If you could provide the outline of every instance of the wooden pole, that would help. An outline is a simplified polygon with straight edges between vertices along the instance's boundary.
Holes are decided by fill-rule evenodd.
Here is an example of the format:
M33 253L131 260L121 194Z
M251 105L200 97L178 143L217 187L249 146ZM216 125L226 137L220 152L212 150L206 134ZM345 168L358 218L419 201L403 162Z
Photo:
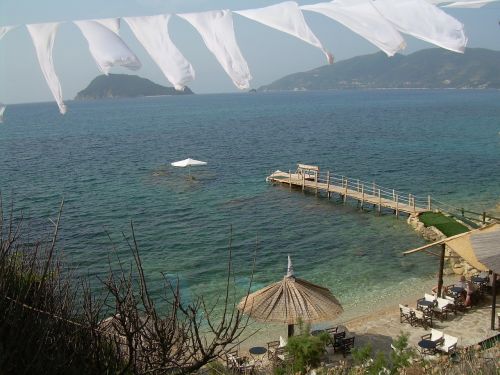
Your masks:
M493 279L492 286L492 305L491 324L491 329L494 330L495 328L496 308L496 287L497 281L496 283L497 274L495 273L492 274Z
M327 196L329 200L330 198L330 189L329 191L330 183L330 173L331 172L327 171Z
M396 215L399 220L399 212L398 199L398 195L396 195L396 200L395 198L396 204Z
M372 195L374 196L377 194L375 192L376 186L375 182L373 182Z
M432 208L431 205L431 197L432 196L428 195L428 209L430 212Z
M344 203L346 202L347 198L348 183L348 179L346 177L345 182L345 190L344 199Z
M379 215L381 212L381 191L382 190L378 189L378 196L379 200L378 209Z
M393 194L393 201L395 201L395 195L396 197L395 192L395 191L394 188L392 192Z
M442 242L441 247L440 262L438 278L438 288L437 293L439 298L443 297L442 296L443 278L444 263L445 255L445 250L446 246L444 242L443 244Z
M486 222L486 212L483 212L482 217L482 223L485 224Z
M318 173L316 170L315 175L315 194L317 197L318 193Z
M361 203L361 208L363 208L364 202L364 184L362 184L361 189L362 198Z

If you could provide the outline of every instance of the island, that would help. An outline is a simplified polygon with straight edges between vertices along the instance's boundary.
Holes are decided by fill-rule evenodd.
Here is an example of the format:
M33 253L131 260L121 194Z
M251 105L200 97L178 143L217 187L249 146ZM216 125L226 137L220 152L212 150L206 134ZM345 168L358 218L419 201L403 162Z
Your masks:
M440 89L444 88L463 89L500 89L500 51L477 48L468 48L463 55L442 49L433 48L418 51L408 55L398 54L392 57L388 57L382 52L369 55L360 56L341 61L332 65L326 65L309 71L292 74L279 79L268 85L260 87L258 91L294 91L344 89L382 89L386 88L399 89L423 88Z
M189 95L194 93L187 87L182 91L178 91L171 87L167 87L159 85L147 79L135 75L117 74L110 74L108 75L101 75L92 80L87 87L76 95L75 100L92 100L110 98L129 98L149 96L176 95Z

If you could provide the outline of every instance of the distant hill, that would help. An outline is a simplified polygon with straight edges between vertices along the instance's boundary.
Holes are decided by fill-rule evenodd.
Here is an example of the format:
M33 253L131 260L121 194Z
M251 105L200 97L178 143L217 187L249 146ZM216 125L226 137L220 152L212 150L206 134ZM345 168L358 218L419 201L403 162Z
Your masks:
M314 90L368 88L472 88L476 89L487 88L500 89L500 51L495 51L484 49L467 49L464 55L436 48L422 50L406 56L398 54L390 58L381 52L375 54L356 57L333 64L324 66L305 72L288 75L268 85L260 87L259 91Z
M159 85L147 79L135 75L117 74L109 74L108 76L102 75L97 77L83 90L78 93L74 100L90 100L108 98L125 98L147 96L172 95L184 95L193 93L187 86L184 91L177 91L172 87L167 87Z

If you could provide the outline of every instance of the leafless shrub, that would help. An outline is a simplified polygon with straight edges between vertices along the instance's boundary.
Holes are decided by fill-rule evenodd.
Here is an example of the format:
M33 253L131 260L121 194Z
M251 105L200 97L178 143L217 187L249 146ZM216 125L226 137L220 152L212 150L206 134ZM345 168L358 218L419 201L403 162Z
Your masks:
M0 367L3 373L49 373L54 374L89 373L183 374L194 372L216 359L241 339L248 322L236 308L230 242L225 294L218 304L223 310L221 315L214 315L214 305L208 305L201 295L189 303L183 302L179 288L164 277L165 285L161 308L151 295L145 278L134 229L131 224L131 238L124 237L134 259L126 266L122 261L117 268L110 265L108 273L102 280L103 289L96 294L87 278L77 278L62 265L56 246L63 203L51 234L39 241L30 241L29 226L22 216L14 218L12 206L9 217L5 222L0 200Z

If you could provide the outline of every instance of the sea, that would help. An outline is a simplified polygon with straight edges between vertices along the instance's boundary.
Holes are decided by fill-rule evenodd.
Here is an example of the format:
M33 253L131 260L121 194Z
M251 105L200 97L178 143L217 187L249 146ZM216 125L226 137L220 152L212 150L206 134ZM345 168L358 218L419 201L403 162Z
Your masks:
M158 97L77 102L68 101L68 114L61 116L54 103L8 105L0 132L0 185L5 217L12 202L16 215L22 213L35 234L50 232L64 198L58 245L67 266L76 274L89 277L97 288L117 255L127 266L131 261L132 225L152 297L160 299L165 295L165 282L179 282L184 302L202 297L210 304L217 304L226 287L229 259L231 255L230 296L236 301L243 297L249 285L252 292L283 278L290 254L296 276L329 288L344 306L344 317L358 316L394 303L435 277L439 266L436 257L422 254L403 256L403 252L426 243L407 223L405 217L357 207L356 202L343 203L338 197L326 198L266 183L266 176L276 170L295 170L297 163L317 165L324 171L373 182L387 188L435 199L470 211L500 213L500 91L478 90L359 90L341 91L223 94ZM208 165L187 169L171 167L171 162L189 158L206 161Z

